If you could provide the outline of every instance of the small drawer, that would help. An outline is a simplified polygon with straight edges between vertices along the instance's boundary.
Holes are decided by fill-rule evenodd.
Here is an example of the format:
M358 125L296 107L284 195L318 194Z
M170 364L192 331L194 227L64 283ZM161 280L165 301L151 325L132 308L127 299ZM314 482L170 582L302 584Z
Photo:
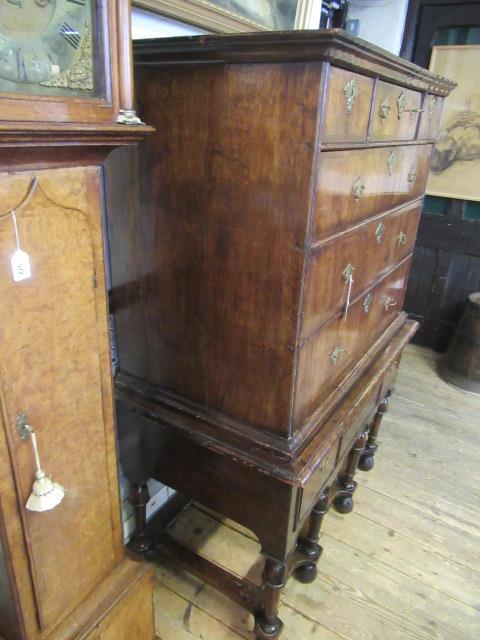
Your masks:
M422 94L406 88L379 81L377 88L372 114L370 137L371 141L390 141L415 140L418 122L421 111Z
M312 229L312 239L317 240L324 236L369 217L422 196L428 175L432 145L423 144L365 149L350 151L326 151L321 153L316 188Z
M433 95L426 94L424 102L423 111L421 115L418 139L421 140L427 139L432 140L436 139L439 131L441 115L443 106L443 98Z
M299 428L311 414L329 394L347 375L366 352L397 317L402 308L405 286L411 260L407 260L390 274L375 287L355 300L346 316L342 313L329 322L305 342L300 349L296 382L296 398L294 412L294 420L295 428Z
M316 463L315 468L310 477L307 481L303 488L299 520L302 520L306 513L310 510L317 500L320 493L325 486L329 478L335 467L337 459L338 440L334 440L321 454Z
M323 116L322 141L327 142L336 142L365 141L367 136L369 115L374 83L373 79L338 68L332 67L329 72L327 92Z
M304 299L304 318L302 326L302 337L306 338L326 320L345 306L349 291L351 301L372 285L404 259L413 250L421 209L421 201L397 210L388 215L364 225L337 238L322 246L311 255L307 270Z
M377 405L378 393L380 388L380 384L377 385L371 389L367 396L362 399L362 404L361 408L357 410L353 423L348 426L340 439L338 459L340 464L346 454L348 454L360 432L364 429L370 419L375 413Z

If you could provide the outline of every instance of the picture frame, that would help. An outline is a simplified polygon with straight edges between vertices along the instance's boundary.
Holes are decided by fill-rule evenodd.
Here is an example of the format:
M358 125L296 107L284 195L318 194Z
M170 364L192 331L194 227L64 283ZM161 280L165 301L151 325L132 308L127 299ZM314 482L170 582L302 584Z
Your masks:
M315 14L314 8L321 5L321 0L291 0L293 11L288 12L282 11L280 0L223 0L136 0L132 3L137 7L150 10L206 29L212 32L229 33L255 31L285 30L296 29L318 28L319 25L312 25L312 19Z
M457 82L457 86L445 100L440 126L439 135L433 151L431 169L427 185L426 194L435 196L480 201L480 141L479 137L480 125L480 89L477 82L480 65L480 45L442 45L433 47L430 62L430 70L437 74L451 79Z

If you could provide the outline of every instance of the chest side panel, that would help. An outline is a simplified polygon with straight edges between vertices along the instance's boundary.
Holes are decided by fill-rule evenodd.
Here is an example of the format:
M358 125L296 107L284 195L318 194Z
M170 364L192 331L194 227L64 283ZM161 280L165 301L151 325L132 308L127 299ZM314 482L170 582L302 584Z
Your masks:
M156 128L140 155L143 271L147 275L145 301L151 358L147 366L132 372L187 398L275 432L286 433L292 381L293 358L304 258L298 247L304 244L316 134L321 64L282 64L199 65L138 71L139 113Z

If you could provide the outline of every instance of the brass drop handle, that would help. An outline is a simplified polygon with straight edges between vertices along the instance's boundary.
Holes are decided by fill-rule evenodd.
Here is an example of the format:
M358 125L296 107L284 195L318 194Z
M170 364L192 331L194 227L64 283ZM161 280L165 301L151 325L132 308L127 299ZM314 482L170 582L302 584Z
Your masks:
M401 247L402 246L406 244L407 237L405 232L403 230L401 231L400 231L397 237L397 246Z
M336 346L333 350L331 354L330 358L333 364L336 365L339 360L342 356L346 354L346 350L344 349L340 346Z
M386 228L385 224L381 221L377 226L375 232L375 236L377 244L380 244L384 235Z
M392 151L387 158L386 165L387 163L387 173L389 177L392 176L394 167L396 163L396 155L394 151Z
M363 308L365 313L368 314L370 309L371 304L373 299L373 295L370 291L366 296L363 302Z
M387 311L392 307L396 306L397 302L392 297L388 296L387 297L384 302L384 307L385 311Z
M406 100L405 93L402 91L397 98L397 118L400 119L403 112L407 112L413 115L416 113L420 113L424 111L424 110L414 106L415 107L407 108L406 105Z
M358 84L353 76L347 83L344 88L343 91L345 99L347 113L351 113L354 104L359 94Z
M359 201L363 196L365 192L366 186L362 178L359 178L355 183L353 186L352 190L352 194L355 201Z
M417 174L415 168L413 168L408 172L407 177L408 182L412 183L413 184L416 182L417 178Z

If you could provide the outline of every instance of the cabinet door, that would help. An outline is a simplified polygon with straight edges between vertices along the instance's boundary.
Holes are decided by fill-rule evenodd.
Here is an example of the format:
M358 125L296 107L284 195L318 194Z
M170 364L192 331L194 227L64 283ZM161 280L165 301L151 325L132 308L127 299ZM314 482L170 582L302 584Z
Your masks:
M119 559L121 553L107 321L104 282L100 206L100 176L98 168L54 169L32 173L0 174L0 394L4 426L23 534L24 553L28 556L31 583L40 629L48 629L65 616L108 574ZM24 509L34 481L34 461L30 442L21 440L17 431L17 415L25 413L28 422L36 431L43 469L67 490L64 499L55 509L40 513ZM16 211L20 247L30 256L31 277L17 282L12 277L10 259L16 248L12 209ZM5 516L7 541L9 524Z

